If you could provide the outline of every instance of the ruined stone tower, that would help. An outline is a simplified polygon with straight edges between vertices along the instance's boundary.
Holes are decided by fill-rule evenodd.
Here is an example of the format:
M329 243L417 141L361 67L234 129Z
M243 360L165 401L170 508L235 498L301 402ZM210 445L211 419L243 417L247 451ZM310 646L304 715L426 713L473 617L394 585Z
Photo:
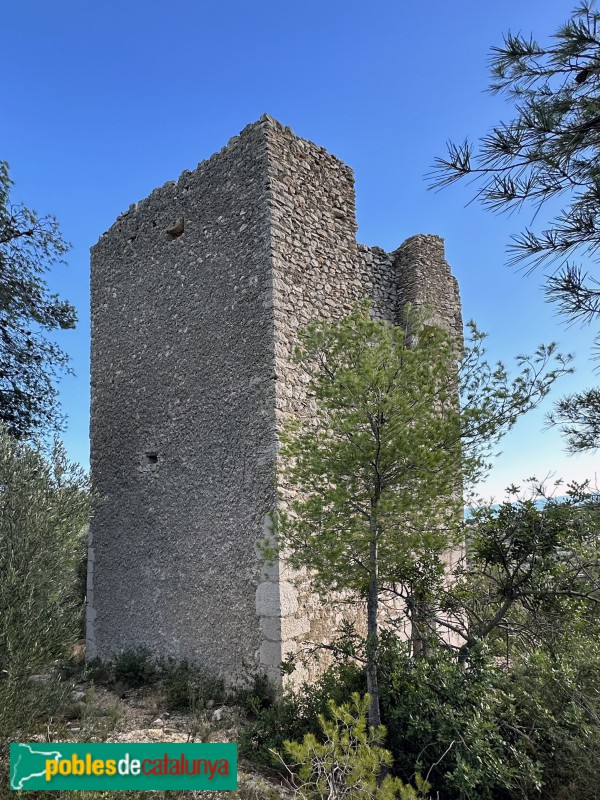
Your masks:
M142 645L158 656L192 659L232 679L246 664L276 676L279 662L304 639L322 638L335 622L311 594L302 595L287 578L284 563L265 567L254 544L263 537L277 495L276 472L277 435L284 422L305 407L304 377L290 361L299 327L316 317L335 318L348 312L357 300L370 297L378 314L394 323L406 301L429 306L441 324L462 336L459 293L444 257L443 241L435 236L415 235L391 253L357 244L352 170L321 148L265 115L209 159L124 212L92 250L92 364L91 469L94 489L104 498L91 525L88 583L88 656L106 658Z

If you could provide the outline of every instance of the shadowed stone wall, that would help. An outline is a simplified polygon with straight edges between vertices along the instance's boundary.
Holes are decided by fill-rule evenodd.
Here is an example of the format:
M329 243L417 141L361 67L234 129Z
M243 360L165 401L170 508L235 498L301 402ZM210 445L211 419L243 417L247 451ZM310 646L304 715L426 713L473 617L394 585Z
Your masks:
M254 544L266 534L268 514L276 502L276 434L291 416L310 413L305 394L305 377L291 361L299 327L316 317L335 318L348 312L356 301L368 297L381 317L396 322L405 301L428 306L445 326L462 336L458 289L444 258L442 239L432 236L413 236L392 254L357 244L352 170L320 147L299 137L266 115L195 170L158 189L119 218L92 250L92 478L94 487L105 499L91 525L88 584L88 653L106 658L133 647L146 646L155 654L191 659L234 679L245 663L277 677L279 661L307 640L325 641L339 619L338 611L322 608L307 584L295 583L283 564L263 565Z

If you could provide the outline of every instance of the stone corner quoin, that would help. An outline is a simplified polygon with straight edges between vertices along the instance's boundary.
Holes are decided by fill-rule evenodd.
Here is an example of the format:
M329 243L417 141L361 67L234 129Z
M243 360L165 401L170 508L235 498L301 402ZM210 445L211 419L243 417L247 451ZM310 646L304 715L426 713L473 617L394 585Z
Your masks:
M315 318L335 319L349 312L355 303L368 297L381 318L398 323L405 303L427 306L442 325L462 337L459 290L444 256L443 240L433 235L414 235L392 253L357 243L353 170L321 147L301 138L266 114L230 140L224 149L128 208L92 249L91 473L93 486L103 499L90 524L87 625L88 657L108 658L141 646L157 657L188 659L235 681L249 666L278 680L280 662L307 642L327 642L342 619L338 609L321 605L307 580L297 581L282 561L266 564L255 544L269 533L269 513L277 503L276 460L278 432L288 419L309 413L302 372L291 361L300 328ZM295 671L295 681L315 676L323 662Z

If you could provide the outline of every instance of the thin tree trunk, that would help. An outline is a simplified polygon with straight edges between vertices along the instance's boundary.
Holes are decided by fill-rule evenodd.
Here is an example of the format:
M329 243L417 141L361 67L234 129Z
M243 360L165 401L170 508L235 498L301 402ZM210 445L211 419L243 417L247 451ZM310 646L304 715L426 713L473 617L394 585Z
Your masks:
M428 647L426 631L431 621L431 610L423 596L419 591L413 597L411 634L412 650L414 658L426 658L428 654Z
M371 699L369 709L368 720L369 726L376 727L381 724L380 703L377 663L378 637L378 564L377 539L377 524L375 512L375 504L372 503L372 510L370 523L371 535L369 560L370 574L367 603L367 643L366 650L367 666L366 670L367 684L367 689Z

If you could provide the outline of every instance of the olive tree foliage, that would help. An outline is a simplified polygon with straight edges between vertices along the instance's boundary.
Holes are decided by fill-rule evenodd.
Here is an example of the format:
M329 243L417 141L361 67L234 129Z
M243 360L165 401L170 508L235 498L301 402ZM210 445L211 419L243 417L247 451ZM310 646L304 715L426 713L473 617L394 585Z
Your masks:
M460 144L449 142L446 156L436 159L434 171L428 176L432 187L441 188L466 177L477 186L474 199L493 212L510 212L529 206L537 223L514 235L509 246L510 262L532 268L547 265L550 269L545 285L547 296L568 319L598 323L600 312L600 276L598 272L600 245L600 14L593 0L584 0L544 46L531 37L508 33L502 46L492 48L490 92L504 93L515 110L513 119L499 123L476 144L468 140ZM600 389L596 388L569 396L557 404L550 421L563 427L569 448L572 452L600 447ZM544 224L540 210L552 200L563 206L556 216ZM595 342L600 347L600 333Z
M0 419L14 437L23 438L58 425L60 421L57 404L57 394L54 381L67 366L68 356L48 335L48 331L75 328L76 314L72 305L49 292L44 277L52 265L61 261L69 247L62 237L57 221L52 216L40 216L22 204L13 204L10 200L11 181L6 162L0 162Z
M293 567L310 569L316 589L331 600L331 593L349 590L366 605L368 634L365 655L368 692L371 698L369 724L380 725L377 663L381 602L399 585L405 586L405 601L415 635L415 651L420 646L419 619L429 613L425 602L431 582L442 581L446 569L445 554L462 540L463 488L479 478L485 470L490 448L523 412L536 405L559 376L568 370L567 361L550 346L540 348L533 358L520 358L521 372L512 379L503 365L490 366L485 360L481 334L474 328L464 354L453 336L409 313L405 325L397 326L371 318L368 307L360 307L340 321L310 323L302 333L297 359L309 375L308 392L314 406L306 417L288 425L281 446L284 505L276 520L277 544L284 548ZM464 401L458 402L459 382Z
M0 425L0 741L18 732L28 731L35 717L48 711L60 693L55 666L78 638L83 598L80 570L86 543L85 527L89 517L90 497L86 478L79 469L69 464L60 446L56 445L50 456L46 457L8 434L4 427Z

